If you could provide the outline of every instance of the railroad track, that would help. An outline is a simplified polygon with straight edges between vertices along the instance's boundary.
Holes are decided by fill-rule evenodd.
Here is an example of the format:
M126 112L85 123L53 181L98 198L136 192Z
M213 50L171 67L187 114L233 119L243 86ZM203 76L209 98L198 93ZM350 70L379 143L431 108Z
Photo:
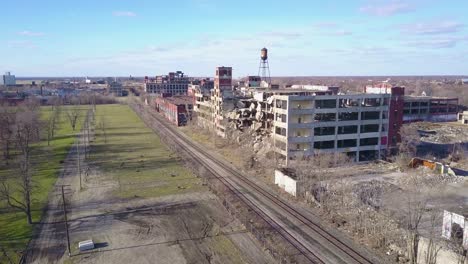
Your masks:
M245 202L250 208L273 228L288 242L302 254L307 261L311 263L360 263L364 264L373 263L379 263L375 260L372 260L335 236L305 215L289 204L276 196L270 193L248 178L186 137L174 127L168 124L160 116L150 111L146 112L156 121L159 134L162 128L166 134L176 141L181 148L194 160L203 166L209 171L231 191ZM215 167L221 168L230 176L221 176L220 170ZM134 111L140 111L135 106ZM139 109L143 112L147 109ZM322 250L327 251L327 253L321 252ZM321 243L321 240L326 243Z

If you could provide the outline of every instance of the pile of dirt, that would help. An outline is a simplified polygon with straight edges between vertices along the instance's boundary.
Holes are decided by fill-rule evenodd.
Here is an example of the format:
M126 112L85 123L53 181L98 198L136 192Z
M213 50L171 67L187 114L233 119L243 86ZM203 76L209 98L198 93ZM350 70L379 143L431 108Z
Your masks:
M421 141L432 143L447 144L463 143L468 141L468 128L465 126L458 125L446 123L443 124L439 123L438 124L425 122L417 123L418 131L421 137Z

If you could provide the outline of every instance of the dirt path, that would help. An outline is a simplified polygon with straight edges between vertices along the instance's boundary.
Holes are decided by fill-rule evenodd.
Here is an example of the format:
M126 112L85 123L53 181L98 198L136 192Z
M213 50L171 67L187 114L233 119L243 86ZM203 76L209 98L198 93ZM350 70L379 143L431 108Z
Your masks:
M46 212L43 218L37 233L33 235L26 259L26 263L57 263L65 255L67 255L66 232L64 220L63 206L61 188L62 185L68 185L64 188L66 198L76 193L77 179L79 187L79 178L76 177L78 170L77 163L78 159L76 142L71 149L64 163L64 167L52 191L49 196L49 200ZM84 138L79 138L80 142L83 142ZM83 163L83 154L80 159Z

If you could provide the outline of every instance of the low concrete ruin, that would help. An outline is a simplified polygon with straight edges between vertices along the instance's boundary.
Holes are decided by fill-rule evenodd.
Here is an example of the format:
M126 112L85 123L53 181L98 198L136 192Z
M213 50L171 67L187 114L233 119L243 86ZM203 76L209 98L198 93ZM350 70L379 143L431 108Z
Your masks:
M289 169L281 169L279 170L275 170L275 184L279 186L282 189L293 196L297 197L298 182L297 178L293 170Z

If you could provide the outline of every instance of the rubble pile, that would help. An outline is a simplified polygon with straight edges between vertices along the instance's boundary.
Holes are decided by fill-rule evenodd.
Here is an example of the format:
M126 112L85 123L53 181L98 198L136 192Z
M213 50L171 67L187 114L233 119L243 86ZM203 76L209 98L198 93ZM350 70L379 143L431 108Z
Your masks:
M423 122L417 124L419 133L421 137L421 140L427 142L431 143L448 144L452 143L468 142L468 129L466 126L447 124L436 124Z
M447 174L442 174L434 173L434 171L426 167L419 167L408 177L402 177L398 178L397 183L401 187L413 185L432 187L435 187L442 184L459 183L464 181L464 177Z
M238 100L234 105L234 108L226 114L227 118L229 122L235 125L235 129L242 131L245 129L253 127L254 130L258 130L265 126L268 120L267 115L263 110L267 107L265 103L261 102L251 99Z

